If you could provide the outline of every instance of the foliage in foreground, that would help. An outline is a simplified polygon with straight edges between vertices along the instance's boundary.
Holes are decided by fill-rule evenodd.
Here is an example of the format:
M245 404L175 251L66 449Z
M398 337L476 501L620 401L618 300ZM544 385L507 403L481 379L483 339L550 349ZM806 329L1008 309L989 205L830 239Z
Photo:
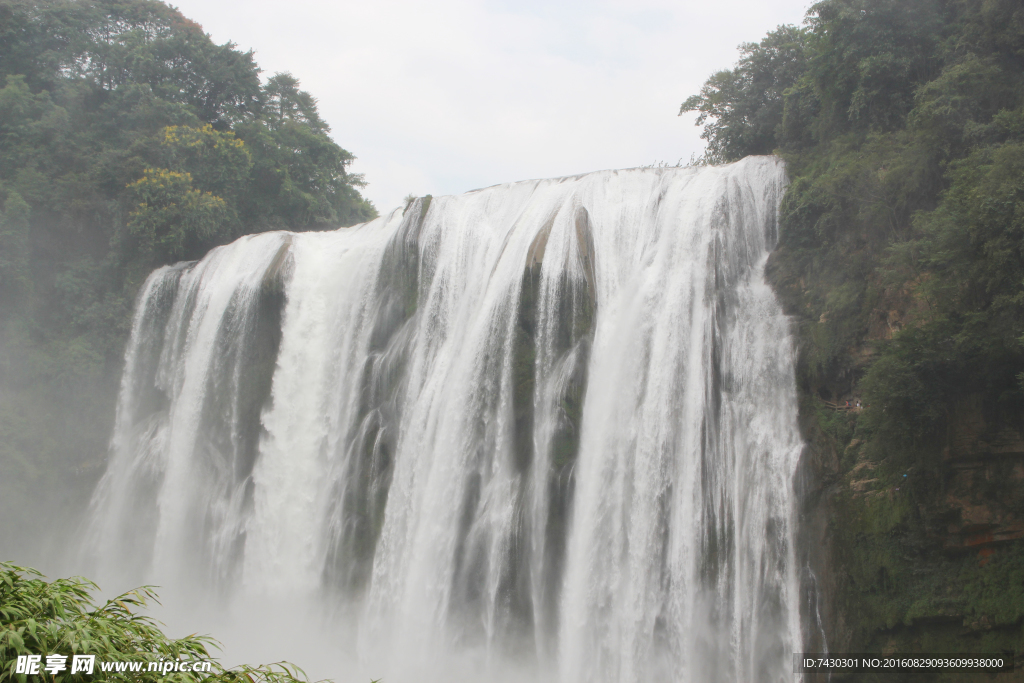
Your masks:
M218 646L211 637L192 635L176 640L164 634L153 619L137 612L151 602L158 602L151 587L140 587L97 606L90 595L98 587L87 579L76 577L46 582L38 571L0 561L0 683L25 683L31 677L15 672L18 655L42 655L45 666L46 655L77 655L95 655L97 663L92 674L72 673L70 663L65 671L53 675L44 673L37 676L52 683L83 683L87 681L116 681L180 683L297 683L307 681L301 669L286 663L226 669L210 656L209 650ZM190 662L211 661L210 673L145 671L137 672L101 671L98 662L156 662L179 659Z

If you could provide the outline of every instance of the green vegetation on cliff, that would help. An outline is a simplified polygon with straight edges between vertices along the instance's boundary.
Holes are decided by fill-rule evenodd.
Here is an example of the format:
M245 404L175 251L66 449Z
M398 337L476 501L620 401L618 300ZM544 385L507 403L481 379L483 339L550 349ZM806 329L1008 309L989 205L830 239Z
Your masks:
M277 229L308 230L350 225L376 216L373 206L358 194L362 179L346 170L354 157L332 140L313 99L290 74L278 74L262 82L252 53L213 43L198 25L157 0L0 0L0 519L0 547L28 528L28 520L49 517L62 505L54 494L89 490L105 454L133 299L143 279L156 266L197 257L246 233Z
M803 417L825 503L818 511L828 516L830 590L834 608L829 625L840 645L935 650L963 645L1020 648L1024 613L1024 550L1016 540L1024 535L1024 219L1024 8L1018 0L825 0L810 7L804 27L781 27L759 42L744 45L736 68L715 74L681 109L697 112L708 143L707 161L732 161L748 154L778 153L787 160L791 181L782 211L779 245L769 264L769 276L798 326L801 348L799 375ZM860 399L865 409L836 412L825 404Z

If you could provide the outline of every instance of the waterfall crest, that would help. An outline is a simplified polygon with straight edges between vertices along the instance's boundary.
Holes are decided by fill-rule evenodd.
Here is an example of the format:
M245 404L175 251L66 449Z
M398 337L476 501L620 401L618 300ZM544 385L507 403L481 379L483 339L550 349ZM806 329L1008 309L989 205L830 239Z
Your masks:
M388 680L408 680L452 653L470 653L489 671L514 661L547 681L793 681L792 656L801 642L794 551L793 476L800 453L792 339L780 306L764 279L764 265L775 238L786 173L779 159L755 156L723 167L636 169L496 186L454 197L422 198L370 223L327 233L265 233L212 250L202 261L158 269L147 280L136 307L108 467L93 499L87 541L103 575L136 581L207 586L226 596L313 596L356 624L353 645L364 657L386 663Z

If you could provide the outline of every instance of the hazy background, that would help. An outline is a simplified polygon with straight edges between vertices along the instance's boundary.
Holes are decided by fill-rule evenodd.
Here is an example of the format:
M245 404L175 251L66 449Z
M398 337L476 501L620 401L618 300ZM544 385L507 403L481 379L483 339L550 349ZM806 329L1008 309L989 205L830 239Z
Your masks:
M809 0L723 0L714 3L673 0L614 0L541 2L536 0L350 1L295 0L286 3L257 0L241 5L230 0L187 0L176 5L220 43L231 41L254 51L265 76L288 70L318 99L321 115L332 127L335 141L359 157L352 169L366 175L365 193L382 213L398 205L407 194L453 194L502 182L690 159L704 149L691 114L677 117L681 100L696 92L711 73L734 64L740 42L756 41L779 24L801 22Z

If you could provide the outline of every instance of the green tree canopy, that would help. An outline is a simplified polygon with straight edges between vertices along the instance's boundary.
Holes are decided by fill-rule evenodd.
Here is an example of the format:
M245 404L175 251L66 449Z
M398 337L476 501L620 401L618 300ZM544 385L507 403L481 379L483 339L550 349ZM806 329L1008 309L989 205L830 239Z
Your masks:
M781 26L758 43L746 43L740 46L741 59L734 69L720 71L709 78L699 93L688 98L681 106L680 113L698 111L697 124L705 127L702 136L708 142L707 161L719 162L738 159L751 154L769 154L775 149L777 130L782 124L784 109L784 93L796 84L807 68L806 50L807 34L805 30L790 26Z

